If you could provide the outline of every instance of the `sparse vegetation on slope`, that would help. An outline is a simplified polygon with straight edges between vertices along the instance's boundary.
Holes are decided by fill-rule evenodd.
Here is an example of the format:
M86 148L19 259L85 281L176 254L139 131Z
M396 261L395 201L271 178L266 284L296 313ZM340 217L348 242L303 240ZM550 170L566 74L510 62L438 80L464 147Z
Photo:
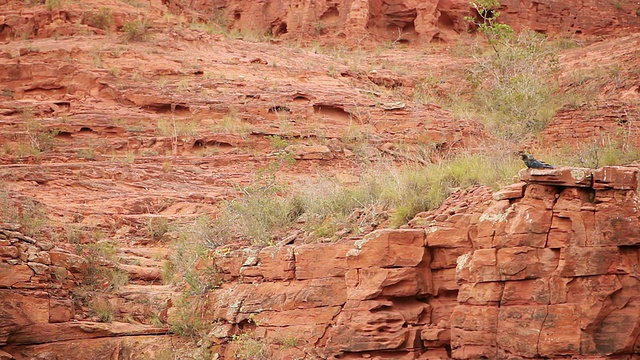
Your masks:
M523 32L496 45L498 52L490 52L476 57L476 63L471 69L470 79L475 88L473 103L476 107L478 117L497 138L516 143L532 139L540 132L562 104L557 95L559 90L554 74L557 57L555 51L546 46L546 37L533 32Z
M578 146L577 149L567 149L563 152L564 156L567 160L568 165L593 168L597 168L602 166L621 165L629 164L640 159L640 149L634 147L629 138L629 132L622 130L601 139L594 139Z
M441 161L423 166L410 165L396 166L384 161L365 169L358 184L349 186L324 177L302 184L287 184L276 181L274 174L265 175L255 183L240 189L242 196L225 202L217 218L211 222L212 232L205 244L215 247L237 238L246 239L257 245L271 245L290 229L302 225L309 239L320 238L334 239L350 234L357 234L369 225L375 227L383 223L393 227L400 226L412 218L416 213L437 207L452 191L480 184L494 186L511 182L513 176L522 166L519 161L509 154L493 155L463 153Z
M48 212L45 206L32 198L16 199L11 197L11 194L5 188L5 184L0 182L0 221L7 222L20 225L22 231L25 235L33 237L41 235L49 223Z
M624 86L633 97L637 81L618 59L589 69L577 66L556 77L556 54L576 44L567 41L550 44L545 36L531 32L515 33L497 21L496 0L479 0L476 27L487 36L489 46L465 37L464 55L449 53L453 33L440 44L414 45L412 35L401 29L383 44L365 44L372 39L337 38L338 45L328 45L321 36L305 48L303 36L295 49L290 40L299 37L294 23L269 24L275 39L268 30L251 28L251 13L223 9L204 17L195 6L175 11L164 2L125 0L123 4L84 3L66 0L28 0L37 8L7 20L3 65L8 69L0 90L3 118L1 150L11 199L0 197L0 217L23 224L23 231L39 240L47 226L43 204L51 207L51 218L62 231L54 241L90 261L82 281L85 286L73 290L75 317L98 321L128 321L170 328L169 332L195 340L204 353L166 354L155 358L212 358L209 350L247 359L273 358L277 348L301 351L318 345L308 338L309 332L282 332L276 326L267 330L282 335L275 343L265 335L266 324L246 324L244 320L216 319L211 307L212 288L224 293L230 284L221 283L234 277L213 265L212 252L250 253L261 268L266 258L253 256L254 249L234 250L248 244L261 246L294 242L326 242L362 236L376 228L404 226L417 213L438 207L451 193L479 184L498 186L510 183L523 164L513 153L514 148L531 144L536 155L554 164L594 167L637 160L631 117L622 109L611 122L625 132L607 135L565 150L536 148L541 132L560 104L579 113L594 105L605 91L611 96ZM151 244L171 253L160 270L157 263L126 255ZM151 284L172 300L159 305L131 290ZM318 36L336 33L333 23L344 17L341 8L338 18L331 12L314 26ZM559 96L557 77L571 88L571 96ZM237 282L265 281L243 272ZM57 277L70 276L64 268L50 267ZM412 225L428 225L431 213ZM100 225L104 236L85 230ZM138 309L129 309L128 303L147 302ZM305 146L328 149L319 155ZM152 210L154 199L168 200ZM52 14L28 18L48 9ZM450 290L437 296L455 295ZM563 56L562 65L572 64Z
M148 19L139 19L133 21L127 22L123 25L122 30L124 33L124 41L127 42L145 41L150 37L149 29L152 27Z

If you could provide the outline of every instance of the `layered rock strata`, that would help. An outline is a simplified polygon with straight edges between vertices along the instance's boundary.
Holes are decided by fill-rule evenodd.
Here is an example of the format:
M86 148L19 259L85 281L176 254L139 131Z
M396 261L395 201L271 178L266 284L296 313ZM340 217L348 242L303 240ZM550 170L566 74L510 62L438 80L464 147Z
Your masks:
M293 0L265 1L210 0L187 5L179 1L163 0L172 11L198 18L204 14L212 19L216 19L220 25L246 32L268 32L276 37L286 39L298 39L308 37L325 37L361 43L365 38L405 43L422 43L454 40L458 34L469 31L469 22L464 17L478 15L468 1L366 0L333 1L321 2ZM501 20L518 30L529 29L543 33L570 35L609 35L624 29L638 27L640 20L636 13L638 5L630 2L602 3L583 1L558 1L546 2L505 0L500 2Z
M248 331L270 347L272 357L284 356L277 345L292 337L296 339L296 349L286 349L290 356L311 355L322 358L432 359L601 358L605 355L629 360L640 353L640 217L636 195L637 173L636 168L606 167L597 170L577 168L521 171L521 181L491 195L487 188L478 188L453 196L437 211L421 214L410 223L413 228L377 231L359 240L345 240L330 244L291 245L253 250L238 250L216 255L215 263L227 280L210 295L211 317L221 324L212 339L224 345L231 335ZM226 355L234 354L232 345Z
M640 353L640 222L637 193L637 172L635 168L605 167L597 170L571 168L548 170L527 170L520 175L527 184L521 188L524 192L511 194L497 201L477 220L477 233L471 239L474 245L474 251L459 258L456 276L459 286L458 304L451 315L452 358L553 358L617 356L616 358L633 358Z
M89 311L75 292L81 285L90 265L86 258L65 250L48 241L37 240L21 233L19 227L0 223L0 360L41 359L130 359L133 354L149 354L154 358L163 354L171 354L175 344L180 343L180 339L171 339L166 326L154 326L141 324L134 321L130 323L118 322L106 323L91 321ZM126 289L135 285L122 288L117 298L109 299L130 313L140 307L127 298ZM144 297L149 301L152 291L148 289ZM118 314L118 307L114 306L113 312Z
M333 243L273 246L260 249L216 250L211 265L223 282L214 291L195 295L192 303L204 320L213 320L205 344L222 358L235 358L243 345L238 339L251 339L262 346L265 355L275 359L313 358L440 359L603 359L636 359L640 354L640 217L637 194L637 169L629 167L606 167L596 170L583 168L527 169L519 173L522 181L494 193L482 186L452 195L439 209L416 216L407 228L380 230L359 239L348 239ZM174 351L168 328L118 323L103 324L85 320L69 289L77 284L87 262L84 258L21 234L15 228L5 227L0 232L1 277L0 354L8 359L28 359L44 353L54 357L66 353L70 358L127 359L146 353L163 356ZM175 321L175 311L168 309L169 322Z

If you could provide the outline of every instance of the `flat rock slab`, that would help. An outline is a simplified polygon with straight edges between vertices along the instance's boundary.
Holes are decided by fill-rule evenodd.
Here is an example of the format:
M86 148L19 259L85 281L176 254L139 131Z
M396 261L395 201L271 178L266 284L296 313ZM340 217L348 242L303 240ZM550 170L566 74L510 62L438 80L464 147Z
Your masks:
M570 167L560 167L552 169L522 169L519 173L519 179L527 183L571 187L590 187L598 190L609 189L629 190L635 188L637 184L637 177L638 169L634 167L614 166L606 166L597 169Z
M116 322L110 323L82 322L67 322L65 323L42 323L29 325L25 326L11 334L7 342L9 345L30 344L37 344L70 340L86 339L106 337L140 335L166 334L169 328Z
M592 177L593 169L585 168L561 167L563 168L545 169L524 169L519 172L520 180L530 183L534 183L547 185L551 185L573 187L592 187Z

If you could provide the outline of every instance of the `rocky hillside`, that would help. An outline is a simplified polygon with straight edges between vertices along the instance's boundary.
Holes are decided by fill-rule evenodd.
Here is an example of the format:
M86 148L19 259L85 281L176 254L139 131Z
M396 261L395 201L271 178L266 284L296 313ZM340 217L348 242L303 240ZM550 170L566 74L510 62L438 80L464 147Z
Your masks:
M490 152L492 135L475 114L455 109L473 97L469 76L478 44L466 16L477 16L466 1L206 1L136 0L79 2L71 0L0 1L0 359L223 359L378 358L382 359L553 358L632 358L640 354L639 255L635 194L637 173L633 167L577 168L522 172L521 181L498 192L479 186L456 192L438 209L422 213L399 229L385 229L385 224L357 214L358 232L337 231L339 241L316 240L301 230L274 235L271 247L248 247L246 241L193 243L194 233L205 232L226 201L242 196L245 188L268 175L294 186L310 179L330 179L355 187L373 164L426 164L458 152ZM640 116L640 6L627 0L600 4L572 1L546 3L502 1L501 19L517 30L528 28L572 43L558 52L556 69L562 105L539 136L524 144L545 153L597 151L596 146L640 147L636 123Z

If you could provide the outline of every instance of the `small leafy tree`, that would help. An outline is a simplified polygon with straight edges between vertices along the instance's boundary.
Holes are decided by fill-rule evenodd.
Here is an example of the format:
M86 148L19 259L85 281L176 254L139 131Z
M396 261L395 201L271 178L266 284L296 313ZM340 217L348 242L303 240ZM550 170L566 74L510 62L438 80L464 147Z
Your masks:
M498 22L497 20L501 13L497 10L500 6L500 3L496 0L475 0L470 3L480 17L480 19L469 15L464 19L476 25L479 31L485 35L489 43L497 54L499 54L497 45L507 40L513 36L514 32L510 26Z

